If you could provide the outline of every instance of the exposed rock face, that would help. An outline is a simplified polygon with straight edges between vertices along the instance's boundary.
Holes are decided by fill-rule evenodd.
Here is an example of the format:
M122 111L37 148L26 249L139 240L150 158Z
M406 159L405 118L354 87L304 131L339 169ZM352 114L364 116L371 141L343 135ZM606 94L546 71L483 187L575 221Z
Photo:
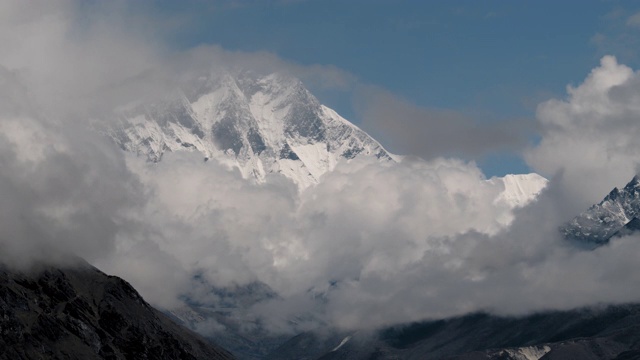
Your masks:
M636 176L622 189L615 188L599 203L592 206L587 210L575 218L561 229L564 236L569 239L597 246L608 242L610 238L623 229L628 224L627 229L621 233L627 234L637 226L634 218L640 215L640 177Z
M229 352L207 342L194 333L174 323L167 317L147 304L127 282L115 276L109 276L84 262L66 268L42 267L26 272L12 270L0 265L0 358L5 359L202 359L233 359Z

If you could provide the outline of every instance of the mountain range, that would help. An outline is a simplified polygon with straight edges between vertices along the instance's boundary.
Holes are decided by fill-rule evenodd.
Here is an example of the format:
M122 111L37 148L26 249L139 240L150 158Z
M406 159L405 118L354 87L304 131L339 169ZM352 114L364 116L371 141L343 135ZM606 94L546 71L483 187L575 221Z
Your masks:
M363 360L367 359L389 360L393 359L426 360L436 359L463 360L558 360L577 359L583 360L600 359L640 359L640 305L620 305L616 306L539 313L521 317L503 317L480 313L440 320L419 322L382 329L373 333L339 332L332 334L307 332L294 337L276 349L264 359L270 360Z
M76 258L73 263L64 266L38 265L24 271L0 266L0 359L233 359L232 355L215 344L212 338L206 340L171 321L169 317L149 306L127 282L117 277L107 275ZM640 305L630 304L541 313L520 317L504 317L478 313L453 318L404 324L373 331L334 331L304 332L289 338L281 337L268 346L268 353L258 358L270 360L399 359L506 360L599 359L627 360L640 358Z
M27 272L0 267L0 358L23 359L35 358L168 359L225 359L233 357L220 344L242 359L527 359L640 359L640 308L636 305L542 313L518 318L499 317L486 314L472 314L456 318L405 324L364 333L325 329L321 332L303 332L292 337L270 334L259 327L248 333L235 314L263 299L279 296L265 284L255 283L232 289L211 288L220 298L228 300L229 305L222 309L185 300L185 306L162 313L148 305L132 287L122 279L107 275L81 261L73 267L42 266ZM278 73L262 75L247 71L219 71L196 76L165 98L150 102L131 104L114 112L108 126L98 128L124 150L135 153L151 162L160 162L167 152L186 151L199 152L205 162L214 160L240 172L244 178L260 183L277 174L291 180L302 191L321 182L323 175L333 170L338 163L365 156L381 162L402 162L404 157L391 153L365 132L322 104L294 77ZM614 189L602 202L591 207L560 229L566 238L597 246L604 244L612 237L633 232L640 227L640 178L635 178L622 189ZM512 208L522 207L534 200L548 181L538 174L514 174L485 180L501 189L493 202ZM204 339L176 323L201 331L208 320L224 325L226 329Z
M165 98L149 103L136 103L115 112L108 128L100 129L113 139L122 149L145 157L152 162L161 161L164 153L179 151L199 151L205 161L214 159L240 171L243 177L261 182L270 174L280 174L293 181L302 190L319 182L323 174L333 170L338 163L360 157L370 157L382 162L402 161L402 156L390 153L377 141L333 110L321 104L299 79L283 73L258 74L250 71L217 70L195 76ZM491 182L505 188L496 201L515 207L522 206L534 198L546 184L546 179L536 174L492 178Z

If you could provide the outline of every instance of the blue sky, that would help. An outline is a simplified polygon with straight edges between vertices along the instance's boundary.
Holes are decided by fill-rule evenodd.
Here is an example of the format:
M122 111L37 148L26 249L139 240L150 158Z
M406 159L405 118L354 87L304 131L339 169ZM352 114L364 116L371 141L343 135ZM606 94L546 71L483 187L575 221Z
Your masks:
M480 123L501 122L519 118L534 120L536 104L547 99L564 97L566 85L580 83L604 54L613 54L622 62L636 69L638 60L635 49L640 29L632 24L631 17L640 10L640 1L456 1L326 0L179 2L166 0L154 3L153 11L182 20L166 34L171 46L184 49L203 44L217 44L228 50L271 52L286 60L305 65L332 65L356 76L360 82L380 87L418 107L452 110L462 113ZM475 158L488 176L529 171L516 150L498 151ZM354 110L353 98L341 92L319 91L318 95L322 101L356 123L361 123L360 114ZM528 135L532 142L537 137L533 130Z

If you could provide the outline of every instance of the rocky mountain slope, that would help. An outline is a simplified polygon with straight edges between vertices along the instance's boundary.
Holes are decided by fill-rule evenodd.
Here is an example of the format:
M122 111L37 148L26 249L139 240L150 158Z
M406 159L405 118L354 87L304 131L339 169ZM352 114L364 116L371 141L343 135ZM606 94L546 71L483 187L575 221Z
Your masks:
M268 356L268 360L303 359L341 360L378 359L414 359L499 360L578 359L640 359L640 304L598 308L542 313L519 318L501 317L484 314L473 314L457 318L419 323L389 328L372 334L356 333L345 333L329 336L317 333L306 333L291 339Z
M640 216L640 177L636 176L622 189L615 188L599 203L592 206L587 210L576 217L560 230L566 238L588 244L596 245L600 245L608 242L610 238L618 233L628 224L627 230L631 230L638 221L636 218Z
M146 303L134 289L122 279L107 275L85 263L79 262L73 266L62 268L44 266L28 271L16 271L0 265L0 359L194 359L233 359L232 355L223 349L208 342L189 330L178 325Z

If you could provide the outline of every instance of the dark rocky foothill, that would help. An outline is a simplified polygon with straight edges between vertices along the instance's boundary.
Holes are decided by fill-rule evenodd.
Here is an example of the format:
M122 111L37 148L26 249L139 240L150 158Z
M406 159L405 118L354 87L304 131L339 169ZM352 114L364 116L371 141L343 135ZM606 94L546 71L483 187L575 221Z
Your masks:
M13 360L24 359L221 359L233 359L232 354L206 341L196 334L172 322L169 318L147 304L132 286L118 277L106 275L97 269L79 260L73 265L62 267L40 266L27 270L16 270L0 265L0 358Z

